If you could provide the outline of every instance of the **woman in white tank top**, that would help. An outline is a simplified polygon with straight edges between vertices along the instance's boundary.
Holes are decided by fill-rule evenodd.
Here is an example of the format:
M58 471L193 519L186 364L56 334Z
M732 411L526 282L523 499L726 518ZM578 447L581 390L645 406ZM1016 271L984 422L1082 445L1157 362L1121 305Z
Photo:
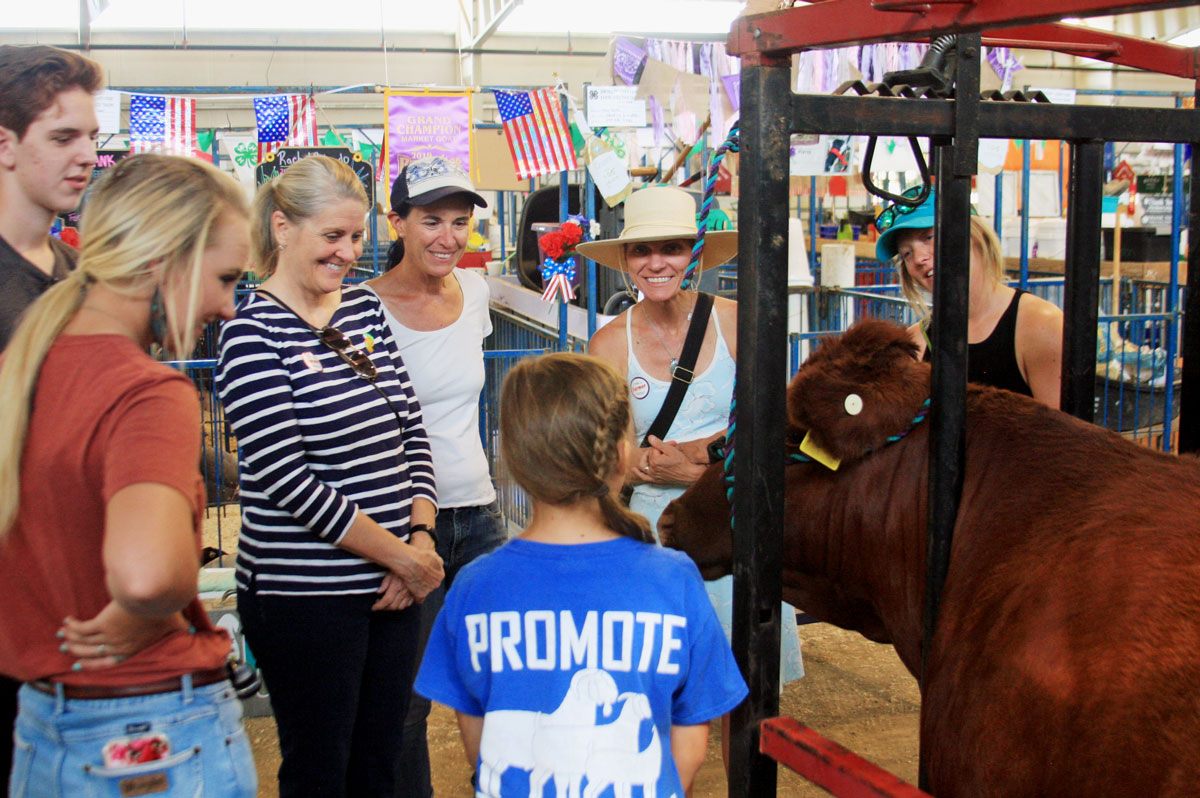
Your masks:
M428 597L422 605L421 649L455 575L466 564L501 545L507 538L506 526L499 510L479 430L479 396L485 382L482 342L491 332L488 285L481 276L456 268L464 253L474 207L487 205L456 162L440 157L427 157L408 163L392 187L389 221L399 237L388 255L389 272L367 284L383 301L388 323L420 404L431 450L439 503L434 538L445 567L444 585ZM400 798L432 798L426 731L430 702L414 692L405 721L402 757L409 777L401 787Z
M685 191L672 187L650 187L631 194L625 205L625 229L618 238L580 244L579 253L627 274L644 298L594 334L588 352L605 360L624 375L629 385L637 439L640 443L660 410L681 353L698 295L681 284L697 235L694 198ZM708 444L723 441L733 389L737 340L736 302L716 296L689 387L664 441L651 437L649 446L640 448L627 475L627 484L634 485L630 508L648 517L657 536L657 522L663 508L703 474L713 460ZM784 605L781 647L781 682L796 680L803 675L794 608ZM735 231L709 231L699 269L716 267L736 255L737 240ZM728 636L732 632L732 576L705 584Z

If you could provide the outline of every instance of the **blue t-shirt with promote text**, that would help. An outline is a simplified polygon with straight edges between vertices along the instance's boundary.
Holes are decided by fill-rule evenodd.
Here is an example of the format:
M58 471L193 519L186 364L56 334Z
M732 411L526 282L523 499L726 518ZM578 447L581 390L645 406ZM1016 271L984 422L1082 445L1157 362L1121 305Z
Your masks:
M494 796L586 795L590 798L630 795L633 788L664 798L682 798L683 792L670 750L670 726L702 724L736 707L748 693L694 564L683 554L626 538L578 545L553 545L516 539L468 566L457 577L432 630L415 687L419 693L463 713L484 718L477 778L477 795Z

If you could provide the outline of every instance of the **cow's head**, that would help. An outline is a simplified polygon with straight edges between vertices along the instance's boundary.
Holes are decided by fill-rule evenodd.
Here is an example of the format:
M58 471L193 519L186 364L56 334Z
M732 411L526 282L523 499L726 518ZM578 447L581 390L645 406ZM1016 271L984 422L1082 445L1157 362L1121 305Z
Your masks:
M866 320L855 325L840 337L822 345L807 359L788 388L788 419L791 425L809 431L816 443L845 464L885 445L888 437L910 429L916 411L929 393L929 366L915 360L916 348L904 328L884 321Z

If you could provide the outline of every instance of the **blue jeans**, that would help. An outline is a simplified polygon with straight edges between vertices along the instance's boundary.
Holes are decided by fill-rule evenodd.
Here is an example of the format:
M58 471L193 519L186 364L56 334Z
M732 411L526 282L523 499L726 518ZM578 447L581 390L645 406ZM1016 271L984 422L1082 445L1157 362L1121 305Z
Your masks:
M455 576L468 563L500 546L508 539L506 523L496 501L488 505L440 509L436 525L437 549L444 562L445 578L443 585L428 596L422 604L420 651L421 656L435 619ZM430 798L432 794L427 738L427 719L432 704L422 696L413 693L405 720L403 760L409 777L404 783L399 794L400 798Z
M218 796L233 798L253 798L257 790L257 777L249 742L242 726L242 708L228 681L193 689L190 677L182 677L180 691L127 698L78 700L45 694L25 685L20 690L10 794L15 798L69 797L104 798L140 793L138 788L152 790L155 796ZM102 751L108 740L163 734L171 745L168 757L141 765L105 768Z

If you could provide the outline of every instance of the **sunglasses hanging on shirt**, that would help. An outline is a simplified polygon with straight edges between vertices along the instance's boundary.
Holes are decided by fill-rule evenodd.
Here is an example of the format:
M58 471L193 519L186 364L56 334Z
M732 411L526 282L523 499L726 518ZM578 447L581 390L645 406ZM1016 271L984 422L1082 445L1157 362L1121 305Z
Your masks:
M335 327L328 325L317 330L318 339L326 346L335 352L343 362L347 363L357 375L365 379L369 382L374 382L378 375L377 369L367 353L355 345L339 330Z

